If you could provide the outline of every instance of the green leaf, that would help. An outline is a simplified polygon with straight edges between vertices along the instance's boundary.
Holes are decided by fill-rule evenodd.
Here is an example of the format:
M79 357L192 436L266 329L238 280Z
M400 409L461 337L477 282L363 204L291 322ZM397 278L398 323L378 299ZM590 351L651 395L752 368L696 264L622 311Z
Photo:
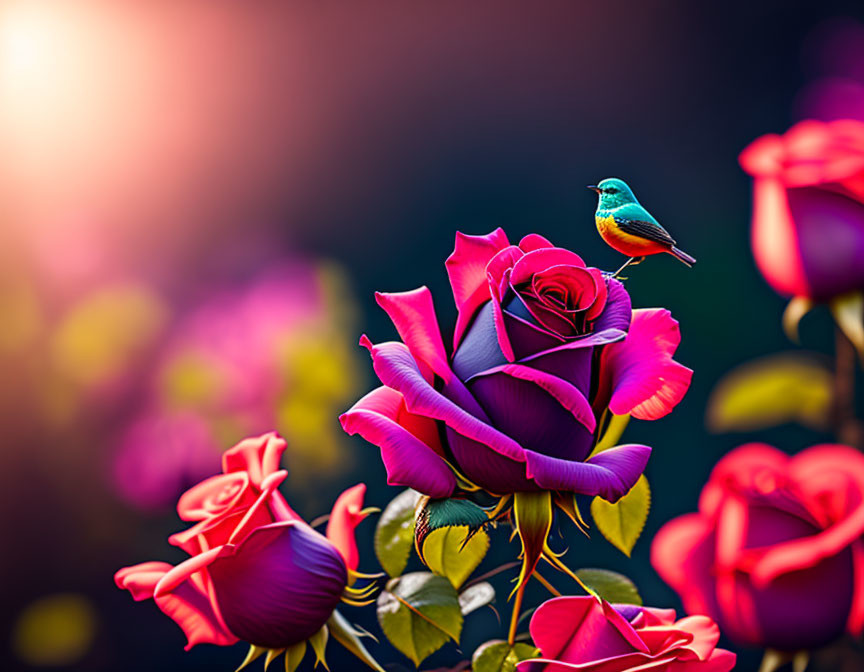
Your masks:
M404 570L407 564L413 542L415 522L415 509L421 495L413 490L408 489L397 496L389 503L380 517L376 529L374 539L374 548L380 564L390 577L399 576Z
M338 611L334 611L327 623L329 631L333 638L341 644L360 660L377 672L385 672L380 665L372 656L365 647L361 640L363 633L352 626Z
M649 512L651 499L650 488L647 480L643 474L631 490L617 502L613 504L606 501L599 497L593 498L590 509L592 516L598 529L609 542L629 557L633 548L643 529Z
M776 354L750 361L735 368L720 380L712 392L707 407L707 425L712 432L748 432L777 426L791 421L815 429L825 429L830 419L833 400L833 374L825 361L816 355L796 352Z
M515 672L516 664L522 661L539 657L540 651L532 645L524 643L516 643L511 647L506 641L493 640L481 645L476 651L472 659L472 672Z
M468 587L460 593L458 599L461 611L464 616L482 607L492 603L495 599L496 595L494 587L489 582L480 582Z
M463 619L456 590L448 579L428 572L414 572L391 580L378 598L377 613L382 630L392 644L418 666L420 662L439 649L450 639L457 643L461 634Z
M489 522L488 516L480 507L470 501L458 499L424 500L417 509L415 539L419 555L428 568L436 574L448 578L456 589L463 584L484 558L489 548L489 539L483 527Z
M478 566L485 556L489 548L489 538L485 531L481 530L469 538L470 530L466 527L451 527L435 530L427 536L423 544L423 559L430 570L437 575L446 577L457 590Z
M250 647L244 660L241 664L234 672L240 672L256 659L265 654L269 650L265 647L261 647L250 644Z
M578 577L601 597L610 603L642 605L642 600L635 585L630 579L619 573L604 569L584 568L575 572Z

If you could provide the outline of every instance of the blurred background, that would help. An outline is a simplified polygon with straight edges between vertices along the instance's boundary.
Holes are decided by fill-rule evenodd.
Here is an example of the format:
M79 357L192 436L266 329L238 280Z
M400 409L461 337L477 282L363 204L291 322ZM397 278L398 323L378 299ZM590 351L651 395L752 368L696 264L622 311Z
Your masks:
M864 10L859 2L824 1L791 11L788 2L561 2L289 3L5 0L0 7L0 463L2 670L231 670L246 651L203 646L184 654L182 632L150 602L136 605L111 579L116 568L150 559L179 560L164 538L182 527L172 507L183 489L219 469L220 452L244 436L276 428L288 438L286 497L307 520L327 512L342 488L365 479L369 505L384 506L399 490L387 487L376 447L343 435L336 417L373 384L368 359L355 344L362 331L378 342L395 335L372 292L431 287L443 325L455 316L443 264L457 231L480 234L502 225L512 240L533 230L582 255L589 264L614 270L623 260L596 235L592 218L596 196L583 187L609 175L622 176L699 264L690 271L670 258L655 258L628 273L634 307L667 306L680 321L683 338L677 359L696 370L690 393L674 413L657 423L631 423L626 437L655 447L648 471L654 502L645 533L629 560L597 536L589 542L562 525L571 566L606 566L633 577L648 605L681 606L649 566L650 539L664 521L695 508L699 490L717 458L745 440L766 440L791 453L831 437L815 423L738 434L706 429L706 406L716 381L741 362L793 347L779 327L784 303L756 273L749 246L750 179L738 168L737 153L759 134L782 131L799 118L864 117ZM833 333L829 316L818 311L801 325L806 348L832 353ZM465 621L464 651L505 631L488 610ZM362 571L376 571L371 521L360 527ZM490 567L515 555L503 532L495 536ZM464 657L452 645L429 660L424 668L452 665ZM350 618L377 632L372 608L347 610ZM334 671L358 667L333 644L329 657ZM410 665L397 651L371 644L381 662ZM743 651L739 670L755 669L760 653Z

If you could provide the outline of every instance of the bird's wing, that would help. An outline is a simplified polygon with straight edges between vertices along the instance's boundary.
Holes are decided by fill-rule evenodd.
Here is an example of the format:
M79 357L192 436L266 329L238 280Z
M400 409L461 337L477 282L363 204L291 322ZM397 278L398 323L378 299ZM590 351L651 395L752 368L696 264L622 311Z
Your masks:
M627 204L616 209L613 213L616 224L626 233L660 243L674 246L676 242L670 235L642 206L635 204Z

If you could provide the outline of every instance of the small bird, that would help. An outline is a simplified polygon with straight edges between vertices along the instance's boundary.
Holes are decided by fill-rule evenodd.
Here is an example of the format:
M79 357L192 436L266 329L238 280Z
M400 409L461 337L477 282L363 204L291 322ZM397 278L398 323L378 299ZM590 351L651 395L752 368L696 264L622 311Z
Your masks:
M669 253L688 266L697 263L695 259L676 247L676 241L638 201L629 186L622 180L615 178L606 178L596 185L587 186L599 194L599 200L595 215L595 222L600 235L607 244L630 258L611 277L617 277L627 266L641 263L646 256L661 253Z

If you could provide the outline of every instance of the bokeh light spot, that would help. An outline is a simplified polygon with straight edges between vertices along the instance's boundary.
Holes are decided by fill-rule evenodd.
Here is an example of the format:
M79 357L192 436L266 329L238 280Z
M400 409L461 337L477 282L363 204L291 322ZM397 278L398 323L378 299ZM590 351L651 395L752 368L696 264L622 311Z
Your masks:
M12 644L18 658L32 666L58 666L71 664L81 659L91 647L97 630L97 621L95 611L88 599L78 594L64 593L43 597L29 604L19 615L12 634Z

